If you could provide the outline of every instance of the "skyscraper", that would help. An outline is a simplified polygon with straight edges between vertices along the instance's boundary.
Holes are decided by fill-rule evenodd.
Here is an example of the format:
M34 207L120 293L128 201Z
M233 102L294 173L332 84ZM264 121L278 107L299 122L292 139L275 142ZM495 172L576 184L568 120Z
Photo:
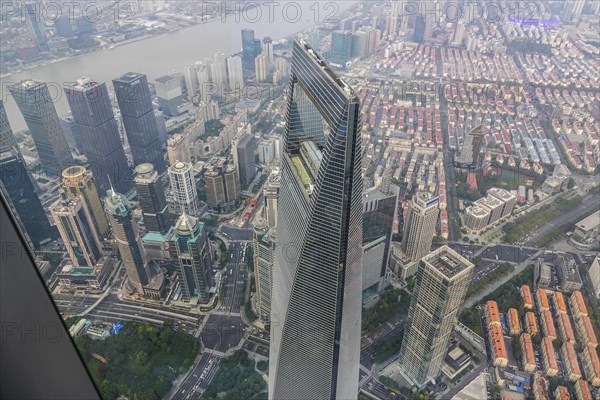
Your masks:
M27 24L32 33L37 47L40 52L47 52L49 49L44 27L44 18L45 10L43 10L44 6L41 2L29 2L24 4Z
M272 38L267 36L263 38L262 47L262 54L264 54L265 55L267 59L267 63L270 65L273 61L273 42Z
M244 85L243 75L242 60L239 56L233 56L228 58L227 59L227 67L228 75L229 89L233 91L243 89Z
M254 303L258 318L264 323L270 323L272 287L272 277L275 259L275 247L277 242L276 229L269 229L266 219L258 218L254 224L253 237L253 246L254 268L256 287L256 295Z
M408 214L403 226L402 249L405 254L410 261L416 261L420 259L430 251L439 213L439 198L432 195L426 192L417 192L413 197L412 201L409 207Z
M174 234L170 242L170 249L173 258L179 260L180 276L182 280L182 296L184 300L189 301L193 298L197 298L201 303L207 303L210 298L210 290L214 285L214 279L212 268L210 245L203 225L198 219L184 213L180 216L175 225Z
M146 163L152 163L159 174L166 170L166 165L163 154L164 144L161 139L161 135L152 104L152 100L146 75L138 73L130 72L112 80L130 148L135 165Z
M424 15L416 15L414 29L413 37L413 41L417 43L423 43L431 40L433 31L433 24L435 20L435 14L430 14L428 13Z
M336 31L332 33L332 37L330 59L331 63L344 67L351 57L352 53L352 47L353 37L351 31Z
M288 92L287 125L282 153L282 171L277 232L278 242L273 280L269 382L269 399L352 399L357 398L360 348L362 228L362 193L360 117L360 101L354 91L326 65L323 59L302 40L298 39L293 43L292 74Z
M91 216L93 225L99 238L107 238L110 234L110 227L98 192L92 177L85 167L81 166L74 166L66 169L62 172L62 186L68 198L75 200L81 198L85 208Z
M278 204L278 200L281 181L281 176L279 170L277 170L272 172L269 176L267 183L263 191L264 202L264 212L266 221L269 228L274 228L277 226Z
M162 179L151 163L139 164L135 169L135 174L134 181L138 197L142 210L144 223L148 231L165 233L170 227L170 217L167 205L164 186Z
M194 215L198 213L199 204L194 175L191 163L178 162L168 168L168 173L170 181L171 192L175 202L177 212L181 214L184 213Z
M255 59L255 63L256 81L259 82L263 82L267 80L268 64L267 60L267 56L264 54L259 54Z
M256 146L254 136L247 132L243 132L232 141L232 152L234 164L238 168L240 180L240 183L242 190L246 190L256 175L255 150Z
M183 102L181 83L178 77L169 75L159 77L155 81L155 88L159 106L165 115L170 116L175 116L179 114L178 108Z
M363 194L363 299L367 299L383 290L385 273L387 268L394 217L396 213L397 195L390 193L384 193L378 188L371 188Z
M237 169L234 165L226 165L223 171L223 176L225 184L225 188L226 202L229 207L237 205L240 199L241 193L240 181Z
M206 202L209 207L213 208L217 208L224 204L226 200L225 193L225 189L223 177L219 169L215 169L211 171L207 171L204 175L206 195Z
M24 80L8 87L26 123L36 147L41 165L45 173L51 176L60 176L61 171L73 163L73 159L63 132L62 127L54 106L54 101L51 97L46 83L34 80Z
M424 387L430 380L436 378L440 372L448 347L451 334L458 319L458 312L466 294L471 278L471 273L474 265L447 246L443 246L427 255L421 260L419 265L408 317L408 324L404 334L399 361L400 370L404 377L412 384L420 388Z
M118 247L121 260L124 265L128 279L131 284L139 295L145 295L144 286L149 284L151 278L151 274L145 254L143 250L137 224L133 220L133 211L126 197L120 193L114 192L112 189L107 192L107 197L104 199L105 209L111 224L114 236L117 242Z
M51 226L35 190L34 186L35 184L20 154L17 150L5 147L0 149L0 179L5 191L21 221L22 225L21 227L29 237L33 245L37 245L46 241L57 237L56 232Z
M115 118L107 88L105 84L96 82L88 78L80 78L74 86L64 88L75 123L85 142L84 151L90 165L91 170L100 193L105 193L110 187L110 183L121 192L127 192L131 187L130 176L131 174L120 138L118 125Z
M197 72L195 66L191 64L187 64L184 68L183 72L187 94L187 99L191 102L198 88L198 83Z
M204 174L205 186L207 201L207 205L213 209L226 210L234 209L240 198L241 192L237 169L232 165L228 165L221 168L216 168Z
M89 214L85 212L85 207L81 198L74 199L70 199L63 193L62 197L53 204L49 209L57 227L65 247L74 266L79 267L93 267L98 261L101 256L101 244Z
M0 148L8 147L10 149L15 148L19 151L19 148L11 127L5 110L4 103L1 99L0 102Z
M242 29L241 33L242 35L242 59L243 69L249 71L254 71L255 63L255 59L257 55L261 53L261 41L255 38L254 30L250 29Z

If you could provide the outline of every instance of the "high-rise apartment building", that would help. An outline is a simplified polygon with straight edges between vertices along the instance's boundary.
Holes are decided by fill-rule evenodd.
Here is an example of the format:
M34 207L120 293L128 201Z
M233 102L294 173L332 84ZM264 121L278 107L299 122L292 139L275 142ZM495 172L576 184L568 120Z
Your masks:
M85 209L92 219L92 223L99 239L107 238L110 234L110 227L98 192L91 174L82 166L74 166L65 169L62 173L62 180L61 185L68 198L74 200L81 199Z
M198 82L197 71L194 64L186 64L183 71L186 90L188 100L191 102L198 89Z
M152 276L145 254L143 250L137 224L133 220L133 211L126 197L120 193L114 192L112 189L107 192L107 196L104 200L105 210L110 221L115 239L117 243L121 260L124 265L129 282L134 287L136 292L140 295L145 295L144 287L149 284Z
M131 152L135 165L146 163L151 163L159 174L164 172L166 168L163 152L164 143L161 139L161 135L152 104L152 99L146 75L133 72L129 72L113 80L114 89Z
M302 40L298 39L293 43L292 72L288 93L287 124L282 152L282 170L277 231L278 241L273 281L269 378L269 399L353 399L357 397L360 352L362 227L362 154L360 110L359 98L346 82L332 71L321 57Z
M5 147L0 149L0 180L4 188L3 190L12 204L16 213L19 217L21 228L28 236L33 245L36 246L56 237L56 232L52 228L46 215L35 189L36 184L27 167L21 155L16 149Z
M96 233L89 213L86 212L85 207L81 198L75 199L70 199L63 193L63 197L55 202L49 209L57 227L65 247L74 266L79 267L93 267L98 261L101 256L101 245L100 240Z
M4 148L6 147L10 149L15 148L19 151L19 148L15 137L9 122L4 105L4 101L0 100L0 148Z
M191 162L189 143L187 142L186 137L180 134L176 134L167 140L167 156L169 165L173 165L180 161L183 162Z
M275 248L277 241L276 230L268 227L266 219L259 218L254 222L253 239L253 246L254 268L256 287L256 294L253 302L256 314L263 323L267 324L270 322L272 289L272 277L275 260Z
M411 383L420 388L424 387L430 380L436 378L440 372L448 347L451 334L458 319L459 308L464 300L471 278L471 273L474 267L472 263L447 246L443 246L423 257L419 264L418 270L408 317L408 324L406 328L400 353L399 364L403 376Z
M182 297L185 301L189 301L195 298L202 303L207 303L210 298L210 292L215 283L212 268L210 245L204 225L196 218L184 213L180 216L175 225L174 234L170 242L170 251L173 258L179 260L179 271L182 282Z
M64 88L75 123L85 142L84 151L100 193L105 193L112 185L119 191L125 193L131 188L130 171L119 134L118 124L115 117L106 85L94 81L89 78L81 78L72 86Z
M240 183L242 190L246 190L255 177L256 173L255 153L256 143L253 135L247 132L244 132L232 141L232 153L234 164L238 168L240 180Z
M176 76L167 75L159 77L155 81L155 88L159 106L166 116L175 116L179 114L178 108L183 102L183 94L180 79Z
M413 197L408 210L408 214L404 223L402 241L402 250L411 261L416 261L420 259L430 251L435 231L439 213L439 198L427 192L417 192Z
M181 214L184 213L193 215L197 214L199 207L199 202L192 165L191 163L178 162L168 168L168 172L170 183L171 192L175 202L177 212Z
M48 175L58 177L63 169L73 164L73 159L54 105L54 101L50 95L47 84L43 82L29 79L7 86L19 108L28 128L36 148L43 171Z
M264 54L267 58L267 63L270 64L273 62L273 41L271 37L265 37L263 38L262 47L262 54Z
M232 91L243 89L244 85L243 74L242 61L241 57L237 56L227 57L227 68L229 88Z
M135 169L135 174L134 181L143 216L144 223L148 231L164 233L170 228L170 217L165 194L165 190L162 178L150 163L139 164Z
M268 66L268 60L266 55L264 54L259 54L255 59L255 73L256 81L259 82L264 82L267 80Z

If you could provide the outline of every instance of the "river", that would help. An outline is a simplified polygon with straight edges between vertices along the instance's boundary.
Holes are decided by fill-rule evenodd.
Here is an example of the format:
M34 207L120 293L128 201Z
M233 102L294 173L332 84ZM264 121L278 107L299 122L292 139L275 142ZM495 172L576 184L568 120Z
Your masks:
M263 5L256 10L248 10L236 19L236 15L229 15L225 22L220 19L132 42L119 46L65 59L49 64L29 69L0 79L2 93L10 123L14 131L20 131L27 127L14 101L7 90L7 86L24 79L31 78L48 82L53 97L65 84L75 81L78 77L86 76L100 82L107 82L108 86L112 86L111 80L129 71L145 73L150 81L162 75L175 71L182 71L185 65L209 57L213 57L216 52L222 52L228 55L241 51L241 30L246 28L254 29L256 38L261 39L268 35L275 41L291 36L307 28L323 22L328 16L330 21L337 18L356 3L352 1L326 2L299 1L284 1L271 8ZM70 110L61 90L57 97L56 106L60 116Z

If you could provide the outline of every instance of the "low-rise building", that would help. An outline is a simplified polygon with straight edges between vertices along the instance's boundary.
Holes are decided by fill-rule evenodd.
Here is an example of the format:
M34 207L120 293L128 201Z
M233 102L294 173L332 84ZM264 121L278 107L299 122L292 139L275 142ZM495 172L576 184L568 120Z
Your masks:
M570 397L568 389L564 386L557 386L554 392L555 400L570 400Z
M447 356L446 354L444 365L442 367L442 372L448 379L452 380L468 367L470 364L471 359L469 355L462 350L459 346L453 346L448 352Z
M501 322L497 304L495 301L490 300L486 302L485 313L488 328L494 326L501 327Z
M563 342L568 342L575 343L576 341L573 328L569 318L567 314L559 314L557 319L558 323L558 329L560 337Z
M575 324L578 336L583 346L590 346L597 347L598 343L597 337L590 319L587 315L581 315L578 319L577 317Z
M520 292L523 299L524 308L527 309L533 309L533 298L532 296L530 287L527 285L522 285L520 289Z
M542 288L548 288L551 282L552 274L551 267L545 262L543 258L539 258L534 265L534 286Z
M541 372L537 371L534 376L534 381L532 389L534 396L535 400L549 400L548 391L547 389L548 385L546 380L541 373Z
M575 224L575 229L571 238L571 243L581 249L588 249L598 245L600 242L600 211L596 211L596 212L587 217Z
M508 311L508 322L511 336L512 335L517 335L521 334L521 326L519 317L517 309L511 307Z
M585 346L582 353L582 361L587 378L593 386L600 387L600 362L596 350L593 346Z
M600 297L600 253L595 258L590 267L588 271L588 275L590 279L592 286L597 297Z
M556 313L561 314L566 314L567 310L565 301L564 296L562 292L558 291L554 293L553 299L554 307L556 311Z
M532 336L536 336L539 332L539 330L536 318L534 313L530 311L528 311L525 315L525 319L526 331Z
M578 290L572 293L570 297L570 301L571 307L573 311L574 317L577 318L582 315L588 316L587 306L586 305L581 292Z
M549 310L541 312L540 316L542 328L544 335L548 338L553 341L557 338L557 333L556 331L552 314Z
M555 376L559 371L555 353L552 341L547 337L543 337L540 348L541 350L542 361L544 370L547 376Z
M566 370L566 376L570 381L574 382L581 379L581 372L575 350L573 344L569 342L564 342L561 349L562 355Z
M503 335L502 328L496 325L492 325L489 329L489 339L490 347L492 351L492 358L494 366L498 366L505 367L508 365L508 357L506 349L505 342Z
M520 342L522 351L522 365L524 370L528 372L533 372L536 368L536 363L532 341L530 333L522 333L520 338Z
M590 390L588 382L584 380L580 380L576 382L575 382L574 386L577 400L593 400L592 397L591 390Z
M550 309L550 307L546 291L545 289L540 288L536 290L536 297L538 309L540 313L551 310Z

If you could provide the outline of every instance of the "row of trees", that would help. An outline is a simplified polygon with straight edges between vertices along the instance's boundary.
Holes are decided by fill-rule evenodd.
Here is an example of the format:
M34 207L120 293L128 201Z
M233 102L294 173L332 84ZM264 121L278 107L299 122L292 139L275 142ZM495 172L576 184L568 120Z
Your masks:
M265 388L266 383L259 373L255 369L255 361L248 357L246 350L240 349L230 356L221 360L220 366L218 371L214 378L208 386L203 396L206 400L231 400L248 399Z
M367 310L363 310L362 317L362 329L364 332L368 332L376 328L387 321L391 318L404 310L408 310L410 303L410 296L406 291L394 288L382 294L380 299L375 306Z

